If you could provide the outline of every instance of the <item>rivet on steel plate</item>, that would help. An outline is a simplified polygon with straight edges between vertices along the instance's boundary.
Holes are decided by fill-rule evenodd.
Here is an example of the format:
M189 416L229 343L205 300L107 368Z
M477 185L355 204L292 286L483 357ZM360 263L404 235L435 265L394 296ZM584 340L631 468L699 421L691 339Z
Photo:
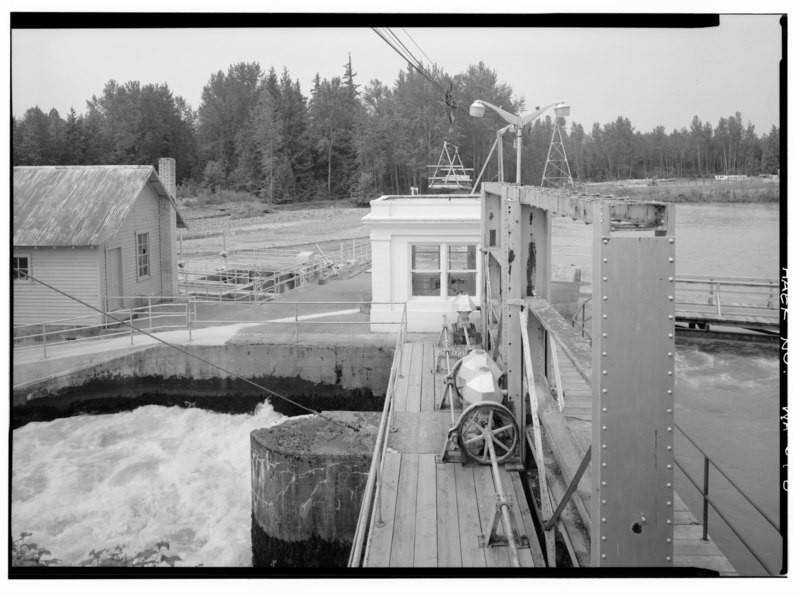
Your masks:
M603 260L604 263L607 263L608 261L607 257L606 259L605 257Z
M602 444L602 449L606 449L607 447L607 445L606 444Z
M674 282L674 277L670 277L669 276L668 281L673 282Z
M670 395L672 395L673 391L670 389L671 390L667 390L667 394Z
M669 259L668 257L668 262L672 263L674 262L674 258L670 257Z
M669 377L670 376L673 374L672 371L668 371L667 373Z
M672 486L672 483L668 483L665 485L669 488L673 487Z
M673 542L672 541L672 539L670 538L666 538L666 542L669 543Z
M608 298L605 294L603 297L603 300L607 300Z
M673 428L672 430L672 427L667 427L667 431L670 432L672 432Z
M670 519L666 520L666 524L669 525L671 525L672 521L673 520L668 520Z
M606 426L602 426L602 430L605 431L607 430L607 427Z
M670 295L669 297L668 295L668 300L671 301L673 301L674 297Z
M607 244L606 245L608 244L608 239L606 238L603 239L603 244Z
M672 333L668 333L668 338L673 338L673 334Z
M602 336L604 338L608 337L607 336L607 333L603 333Z
M667 408L667 413L670 414L671 414L673 410L670 407L668 410Z
M602 481L601 484L602 486L606 486L607 485L606 481Z
M667 501L666 504L668 506L672 506L672 501Z
M601 558L603 559L606 559L606 554L601 554Z
M603 277L603 281L606 282L608 281L608 278L607 277Z
M605 407L603 407L602 410L602 412L607 412L607 408Z
M605 314L604 313L602 318L604 319L606 319L609 317Z
M669 356L670 358L674 355L673 354L672 352L668 352L667 356L668 354L668 358Z
M601 540L604 541L608 540L607 539L606 536L601 536Z
M607 522L606 518L602 518L602 523L607 523Z
M606 394L608 390L606 389L602 389L602 393L605 394Z
M670 464L668 464L667 467L667 469L672 469L672 465Z
M666 559L667 561L671 561L672 559L672 557L671 556L667 556Z
M606 462L604 462L600 465L604 468L608 467L607 466Z
M607 356L607 352L602 352L602 356L605 356L603 357Z
M672 450L672 446L667 446L667 450L669 451Z
M668 315L668 319L671 320L673 319L673 315L669 314L671 315Z
M607 371L605 370L603 370L602 373L603 375L607 375Z

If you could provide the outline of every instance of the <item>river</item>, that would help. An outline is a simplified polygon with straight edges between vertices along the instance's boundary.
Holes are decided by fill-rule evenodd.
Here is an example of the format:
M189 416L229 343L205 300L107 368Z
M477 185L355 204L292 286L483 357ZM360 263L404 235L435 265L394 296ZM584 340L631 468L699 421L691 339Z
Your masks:
M15 537L22 531L33 532L31 539L46 547L65 564L78 564L91 549L126 544L126 551L132 554L165 539L186 565L245 566L250 564L250 476L249 431L283 419L264 403L253 415L225 415L192 408L147 406L114 415L81 416L27 425L14 431L11 487L12 527ZM778 520L779 478L778 430L779 416L778 353L776 349L723 342L705 345L682 344L677 350L676 421L769 515ZM677 273L778 277L778 206L774 204L677 204ZM728 515L775 569L779 567L780 540L712 473L711 495L727 507ZM554 263L581 265L586 280L590 278L587 254L592 228L562 218L553 222L554 235L563 246L554 248ZM715 518L711 520L711 534L742 574L760 574L760 569ZM676 443L677 457L702 481L701 461L685 442ZM699 516L699 503L688 483L676 471L676 483L681 494Z

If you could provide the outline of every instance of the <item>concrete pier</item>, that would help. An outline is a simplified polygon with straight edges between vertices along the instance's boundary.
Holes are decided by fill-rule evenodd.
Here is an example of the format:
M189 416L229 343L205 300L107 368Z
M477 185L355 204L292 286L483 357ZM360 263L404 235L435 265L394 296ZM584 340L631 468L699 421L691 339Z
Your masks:
M345 567L354 535L380 420L379 412L338 412L289 419L276 427L255 430L251 434L251 450L253 567Z

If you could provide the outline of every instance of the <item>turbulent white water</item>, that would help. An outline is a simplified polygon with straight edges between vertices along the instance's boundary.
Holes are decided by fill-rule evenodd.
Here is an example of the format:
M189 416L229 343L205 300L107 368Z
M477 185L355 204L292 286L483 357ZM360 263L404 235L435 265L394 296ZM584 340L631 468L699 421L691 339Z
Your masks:
M167 539L172 551L183 559L182 565L227 566L247 566L251 564L250 517L250 430L273 425L284 418L264 402L253 415L229 415L191 408L144 406L133 411L110 415L82 416L30 424L13 431L11 529L15 538L22 531L33 532L32 540L45 547L65 565L78 564L91 549L125 544L130 555Z

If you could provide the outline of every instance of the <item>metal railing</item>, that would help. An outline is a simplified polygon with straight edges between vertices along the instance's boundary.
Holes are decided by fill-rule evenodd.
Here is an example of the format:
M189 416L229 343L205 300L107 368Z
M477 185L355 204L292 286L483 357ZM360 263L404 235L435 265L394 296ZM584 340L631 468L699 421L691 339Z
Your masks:
M48 348L85 341L105 340L123 336L130 336L133 343L134 329L120 324L115 318L151 331L157 331L187 327L188 315L188 301L185 297L139 296L137 297L109 297L110 301L121 301L140 305L125 308L109 310L104 314L95 313L33 324L16 325L15 329L19 330L39 328L39 333L15 334L13 339L15 351L31 349L42 349L46 359Z
M778 312L779 286L778 281L762 278L754 278L694 275L683 275L675 277L676 294L675 298L676 308L683 306L701 307L710 306L716 307L716 316L721 317L725 314L741 314L758 309Z
M683 307L690 307L702 314L714 314L721 319L726 315L769 315L773 312L777 315L779 311L779 298L780 294L778 281L762 278L724 277L713 277L697 275L683 275L675 277L675 296L674 300L676 311ZM590 310L587 316L587 306L591 301L591 295L579 305L571 320L572 327L580 327L581 337L592 339L586 327L592 317ZM714 306L713 312L708 312L707 306Z
M295 249L271 249L253 248L224 252L219 255L196 258L186 262L178 272L179 294L210 298L214 297L218 301L233 301L256 302L269 300L278 295L303 286L312 281L321 280L346 268L357 269L359 264L368 264L371 259L371 241L353 239L351 243L340 242L338 249L329 247L325 252L318 246L301 262L296 261L300 253Z
M221 311L219 302L212 300L198 300L191 297L118 297L127 301L137 300L144 305L107 312L42 322L35 325L21 325L16 328L40 328L41 332L14 336L14 352L40 348L47 359L49 350L57 346L70 345L129 336L131 346L138 331L157 331L187 329L191 340L193 329L235 324L292 326L295 342L299 341L301 326L337 326L370 325L369 316L346 321L341 318L357 315L368 315L373 305L403 307L402 322L382 321L381 326L405 325L405 302L325 301L277 301L262 303L223 304ZM324 309L332 306L342 306L340 310ZM126 325L112 319L111 316L130 324ZM337 320L319 320L333 316Z
M710 465L714 467L748 504L761 515L777 533L782 534L779 525L750 498L744 492L706 453L701 447L697 445L679 425L675 424L675 427L703 457L703 483L701 488L681 464L676 457L674 461L676 466L686 477L694 488L701 494L703 501L702 525L703 529L703 540L708 542L709 510L710 505L741 543L756 560L768 573L773 573L767 565L725 515L717 503L710 498Z
M369 550L369 543L365 544L367 537L367 530L372 523L382 527L381 506L382 478L389 433L392 429L394 410L394 386L402 368L403 348L407 332L407 304L403 310L392 366L390 373L384 405L364 494L348 563L348 567L360 567L363 558Z

